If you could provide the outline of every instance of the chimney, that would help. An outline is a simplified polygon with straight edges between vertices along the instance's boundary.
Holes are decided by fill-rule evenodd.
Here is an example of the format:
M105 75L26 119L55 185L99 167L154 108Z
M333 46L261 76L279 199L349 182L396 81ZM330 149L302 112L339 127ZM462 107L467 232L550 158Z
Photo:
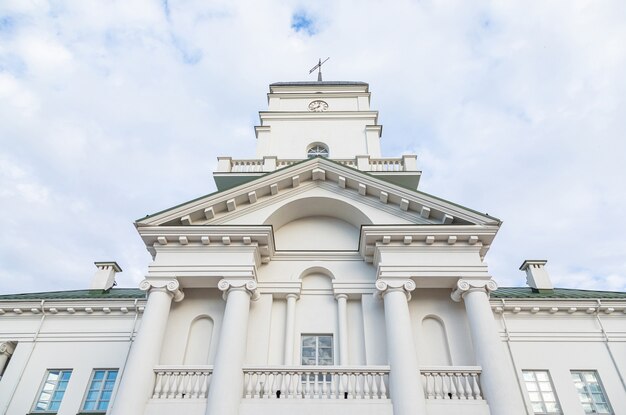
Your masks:
M116 262L113 261L109 262L94 262L98 269L93 277L90 289L95 290L102 290L106 291L116 285L115 278L116 272L122 272L122 270Z
M547 272L544 266L548 262L545 260L525 260L519 269L526 272L527 278L527 284L536 292L542 293L543 292L551 292L554 288Z

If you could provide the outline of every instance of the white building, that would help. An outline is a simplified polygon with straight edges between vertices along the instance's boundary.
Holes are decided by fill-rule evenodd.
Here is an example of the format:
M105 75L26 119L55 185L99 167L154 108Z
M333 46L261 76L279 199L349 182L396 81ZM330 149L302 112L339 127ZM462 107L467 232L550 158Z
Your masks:
M100 262L90 290L0 296L0 413L14 415L49 413L67 414L108 413L117 415L186 413L190 415L313 414L446 414L507 415L540 413L585 414L626 414L626 294L553 288L542 261L525 261L521 269L527 273L529 287L498 288L483 260L499 228L500 220L416 190L420 178L415 155L381 159L379 114L370 108L369 85L359 82L300 82L271 84L267 111L260 112L255 160L221 159L214 175L219 191L135 221L135 226L154 259L138 289L112 288L119 265Z

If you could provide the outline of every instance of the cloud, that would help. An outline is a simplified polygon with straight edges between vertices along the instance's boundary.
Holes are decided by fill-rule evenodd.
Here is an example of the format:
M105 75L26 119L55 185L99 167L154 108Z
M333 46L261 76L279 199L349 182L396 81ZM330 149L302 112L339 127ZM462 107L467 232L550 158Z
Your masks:
M308 36L312 36L318 33L315 19L311 16L305 11L297 11L292 15L291 24L291 28L296 32L301 32L308 35Z
M0 3L0 221L0 280L6 293L87 287L94 271L93 260L117 260L125 271L120 277L120 286L132 286L142 279L150 259L132 224L134 219L214 191L210 175L219 154L248 159L255 156L253 127L258 121L257 111L266 108L267 85L273 81L315 80L308 72L320 56L332 57L324 67L324 79L369 81L373 108L379 110L384 132L381 144L386 157L415 151L423 175L419 189L503 219L504 223L487 256L490 271L500 285L524 285L524 274L516 269L526 258L548 258L547 270L559 286L626 290L626 271L623 211L626 206L624 156L626 152L626 84L621 80L626 70L625 25L626 3L577 1L532 3L518 1L495 3L399 2L392 8L380 2L318 2L303 8L299 2L153 1L114 1L40 2L9 1Z

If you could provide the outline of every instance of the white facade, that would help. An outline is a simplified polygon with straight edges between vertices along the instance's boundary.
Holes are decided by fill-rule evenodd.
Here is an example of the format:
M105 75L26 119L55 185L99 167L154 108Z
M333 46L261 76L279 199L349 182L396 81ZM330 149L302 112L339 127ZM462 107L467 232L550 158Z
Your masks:
M626 293L588 292L552 288L543 260L523 263L530 287L498 289L483 260L500 226L499 220L418 191L419 176L415 155L383 159L380 153L381 127L369 105L369 85L357 82L273 83L268 94L268 110L260 112L256 159L239 160L221 156L215 178L220 191L137 221L136 228L154 259L139 289L111 289L119 265L100 262L89 291L0 296L0 414L55 413L167 414L184 411L188 414L381 414L533 414L543 405L565 414L585 414L584 405L598 413L626 414ZM582 402L587 391L594 402ZM84 410L102 404L102 410Z

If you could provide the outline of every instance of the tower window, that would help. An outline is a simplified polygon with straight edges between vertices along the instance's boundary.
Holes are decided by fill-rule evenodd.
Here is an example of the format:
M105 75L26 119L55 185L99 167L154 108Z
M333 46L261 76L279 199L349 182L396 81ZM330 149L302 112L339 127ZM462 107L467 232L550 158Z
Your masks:
M325 145L321 144L315 144L311 146L310 146L308 150L307 151L307 157L309 158L313 158L318 156L327 157L329 156L329 151L328 149Z

